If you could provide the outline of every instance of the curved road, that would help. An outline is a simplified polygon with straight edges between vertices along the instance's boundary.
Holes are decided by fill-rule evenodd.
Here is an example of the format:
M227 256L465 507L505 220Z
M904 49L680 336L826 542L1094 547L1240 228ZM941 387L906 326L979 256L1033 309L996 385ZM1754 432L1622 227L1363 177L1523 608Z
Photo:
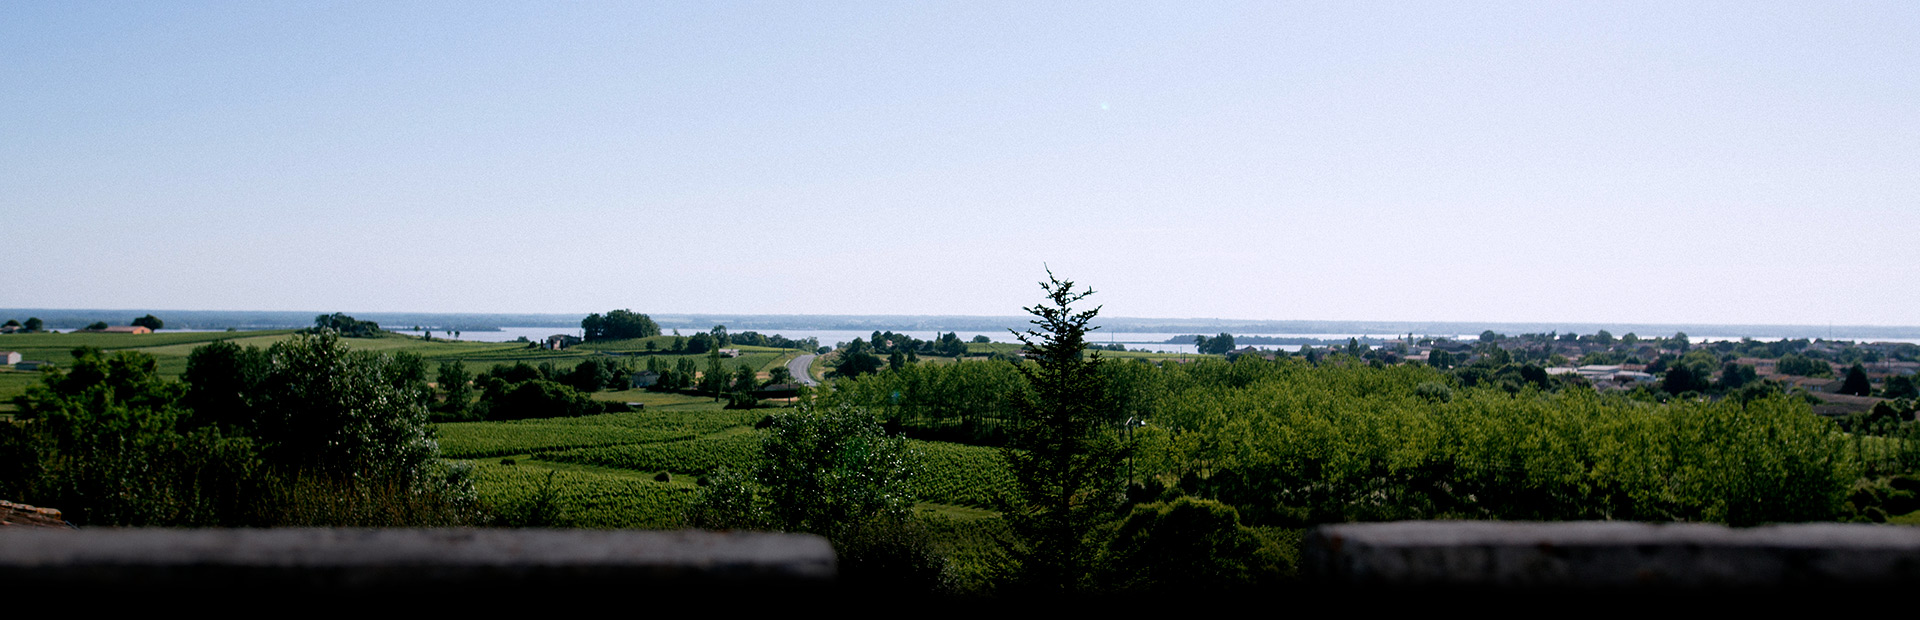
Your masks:
M818 386L819 384L810 374L809 369L810 365L817 356L813 354L806 354L789 361L786 366L792 376L804 386Z

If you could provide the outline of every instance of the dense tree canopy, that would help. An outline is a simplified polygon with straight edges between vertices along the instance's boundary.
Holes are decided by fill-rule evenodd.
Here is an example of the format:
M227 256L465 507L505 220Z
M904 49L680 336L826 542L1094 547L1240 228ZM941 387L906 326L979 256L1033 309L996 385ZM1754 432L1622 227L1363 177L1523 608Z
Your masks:
M130 324L134 326L145 327L152 330L161 330L165 322L151 314L146 315L135 319Z
M604 317L597 313L589 315L581 321L585 341L612 340L653 337L661 334L660 328L648 315L635 313L625 309L609 311Z
M335 313L328 315L318 315L315 320L315 327L310 331L317 332L327 330L331 330L342 336L360 338L378 337L382 333L382 329L376 322L359 320L343 313Z
M1235 349L1235 339L1230 333L1222 333L1214 337L1196 336L1195 343L1199 354L1224 354Z

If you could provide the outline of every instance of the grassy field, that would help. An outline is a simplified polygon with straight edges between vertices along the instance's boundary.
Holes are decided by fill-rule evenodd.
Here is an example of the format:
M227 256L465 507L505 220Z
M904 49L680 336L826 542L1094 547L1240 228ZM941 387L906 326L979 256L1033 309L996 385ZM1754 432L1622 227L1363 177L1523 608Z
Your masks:
M531 505L554 471L547 496L564 514L559 525L584 527L679 527L678 518L693 495L693 482L721 467L745 470L755 467L762 435L753 425L778 410L727 410L706 397L640 391L596 392L596 400L644 403L644 410L582 417L436 424L444 456L473 464L482 501L511 516ZM918 440L910 442L923 461L919 481L922 514L959 556L970 558L990 552L988 542L998 534L998 515L990 510L1011 482L996 449Z
M493 343L421 339L415 337L393 334L378 338L348 338L341 340L353 349L380 352L407 352L417 354L434 363L459 360L472 372L523 361L532 364L549 363L564 371L587 359L625 360L637 368L645 368L648 359L656 357L671 368L680 358L691 358L702 371L706 368L707 356L644 351L644 339L598 343L558 351L530 348L524 343ZM25 360L49 361L60 367L72 361L71 350L88 345L110 351L137 351L155 356L161 375L173 379L184 373L188 357L194 348L225 339L240 345L264 348L292 337L294 330L210 332L164 332L142 335L86 333L0 334L0 351L19 351ZM795 350L742 346L741 357L722 359L729 371L744 364L762 374L802 353ZM12 410L11 400L37 380L37 373L20 373L0 370L0 414ZM633 395L595 396L603 400L645 402Z

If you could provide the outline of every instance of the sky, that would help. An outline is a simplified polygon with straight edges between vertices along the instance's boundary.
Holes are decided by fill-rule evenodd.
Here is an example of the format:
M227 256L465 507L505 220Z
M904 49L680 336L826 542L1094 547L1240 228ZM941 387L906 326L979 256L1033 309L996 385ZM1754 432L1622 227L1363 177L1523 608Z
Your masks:
M1047 271L1093 289L1104 316L1246 319L1920 325L1920 2L1510 2L1484 3L1098 2L537 2L185 3L11 2L0 10L0 307L370 311L1009 315L1039 301Z

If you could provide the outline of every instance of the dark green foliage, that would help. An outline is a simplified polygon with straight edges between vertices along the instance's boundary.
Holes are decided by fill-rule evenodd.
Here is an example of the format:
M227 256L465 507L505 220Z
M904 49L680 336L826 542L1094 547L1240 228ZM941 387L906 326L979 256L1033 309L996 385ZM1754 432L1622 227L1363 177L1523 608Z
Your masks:
M1428 401L1442 403L1450 402L1453 397L1453 390L1443 382L1427 381L1416 385L1415 394Z
M1716 387L1723 391L1735 391L1760 380L1754 366L1729 361L1724 363Z
M695 335L687 339L684 346L686 354L703 354L715 349L723 345L717 345L709 334L705 333L696 333ZM677 339L676 344L679 344Z
M1878 523L1886 522L1889 517L1909 514L1920 509L1920 480L1906 474L1860 480L1853 485L1843 506L1842 520L1851 522Z
M44 322L40 319L36 317L29 317L23 324L23 331L30 333L36 333L44 330Z
M1662 382L1662 389L1671 394L1679 395L1689 392L1701 392L1707 384L1707 378L1696 376L1691 369L1685 366L1676 366L1669 369Z
M743 364L738 366L732 376L732 383L728 390L727 396L729 401L727 407L733 409L751 409L759 404L753 393L758 387L757 374L749 365Z
M904 439L888 437L871 413L843 404L831 406L804 405L798 409L770 416L755 448L759 458L738 460L724 467L715 467L689 516L696 527L763 527L836 536L845 528L873 519L904 519L914 500L910 478L917 458ZM739 438L725 440L737 446Z
M1783 374L1800 376L1817 377L1830 377L1834 375L1831 365L1825 361L1806 357L1796 354L1789 353L1780 357L1776 366L1777 371Z
M108 355L91 348L75 349L72 370L52 372L15 401L20 419L32 421L23 427L10 424L4 438L4 486L17 499L62 510L69 522L97 525L214 525L246 522L252 505L247 498L258 493L255 474L260 463L251 440L225 436L215 429L180 433L182 386L159 379L155 359L143 353L123 351Z
M1452 400L1441 403L1418 393L1418 387L1444 376L1422 367L1309 366L1296 363L1241 365L1214 363L1167 366L1169 393L1151 425L1139 431L1139 470L1180 481L1187 492L1233 504L1252 524L1295 527L1325 522L1440 518L1681 520L1744 523L1830 519L1859 467L1851 439L1809 411L1804 401L1773 397L1744 403L1684 401L1655 406L1584 390L1509 393L1500 389L1455 387ZM1241 388L1229 389L1231 372L1259 372Z
M435 418L439 420L456 421L466 421L478 418L474 409L475 387L471 384L472 376L461 361L441 362L436 378L436 383L440 391L445 395L436 412Z
M880 358L872 353L873 348L864 341L857 338L840 351L838 358L830 375L838 377L856 377L877 372L886 364Z
M883 420L905 430L914 436L995 445L1003 441L1001 428L1013 418L1015 393L1026 390L1026 381L1014 364L1003 361L969 361L942 365L911 365L894 372L866 374L853 379L840 381L828 398L844 400L878 413Z
M1905 375L1895 375L1888 377L1885 381L1881 396L1890 399L1920 399L1920 382L1916 382L1914 377Z
M523 361L510 366L504 365L496 365L480 377L476 378L476 383L484 383L488 377L495 378L507 383L512 384L541 379L554 379L538 367Z
M911 477L919 458L904 439L888 436L872 413L844 404L829 406L809 405L770 417L760 450L761 458L751 477L726 468L711 475L688 509L688 522L697 528L761 528L822 534L832 540L841 560L843 578L854 586L875 588L896 593L902 588L925 593L945 587L946 561L934 552L929 537L908 518L915 499Z
M479 408L485 420L509 420L531 418L576 417L603 413L602 406L585 394L565 385L542 379L536 379L510 384L495 378L488 382L481 396Z
M1238 513L1232 507L1215 501L1182 497L1171 502L1136 506L1110 539L1101 558L1096 578L1101 589L1123 593L1197 595L1212 592L1235 591L1275 583L1291 571L1284 553L1241 524Z
M421 473L438 451L427 430L427 392L424 362L410 354L386 355L351 351L334 333L324 331L317 335L297 335L268 349L269 366L260 398L256 433L267 446L267 455L273 463L323 475L348 477L379 471L408 481Z
M604 317L597 313L591 314L581 321L585 342L653 337L661 334L660 328L648 315L635 313L625 309L609 311Z
M730 382L731 375L725 368L718 351L709 351L707 368L701 374L699 378L699 386L701 391L712 396L716 401L720 399Z
M160 319L151 314L147 314L132 321L130 325L144 327L156 331L162 329L164 322Z
M96 322L89 324L85 329L94 331L107 329L110 326L104 321L96 321Z
M936 549L932 533L920 521L901 517L881 517L865 519L842 529L832 541L839 560L840 578L847 587L885 596L950 592L955 586L948 559Z
M376 322L358 320L342 313L336 313L329 315L318 315L315 320L315 327L308 330L311 334L330 330L346 337L365 338L378 337L384 332Z
M631 370L623 363L607 360L590 358L581 361L569 372L564 375L564 383L578 391L588 393L621 387L617 384Z
M1198 353L1219 355L1224 354L1235 349L1235 339L1230 333L1222 333L1214 337L1196 336L1195 341Z
M193 349L187 359L187 366L182 378L187 387L184 404L193 412L188 422L192 426L209 426L231 429L244 434L253 433L259 405L256 401L266 377L269 364L267 354L257 347L241 347L229 341L217 341Z
M1073 283L1049 275L1049 281L1040 283L1048 301L1028 308L1036 328L1016 335L1025 345L1029 363L1018 367L1031 388L1015 399L1016 415L1003 456L1015 478L1017 490L1002 511L1018 541L1010 551L1014 564L1010 587L1037 592L1060 593L1084 589L1096 549L1091 532L1114 515L1125 483L1121 476L1127 450L1115 431L1118 422L1097 352L1087 353L1085 338L1098 309L1079 311L1071 306L1093 292L1073 290Z
M775 415L762 446L764 458L756 476L767 501L770 523L783 530L820 533L834 538L842 527L879 519L903 520L914 501L911 478L917 458L904 439L887 436L872 413L848 406L809 407Z
M1859 396L1869 396L1872 391L1871 384L1861 364L1855 363L1848 371L1838 393Z

